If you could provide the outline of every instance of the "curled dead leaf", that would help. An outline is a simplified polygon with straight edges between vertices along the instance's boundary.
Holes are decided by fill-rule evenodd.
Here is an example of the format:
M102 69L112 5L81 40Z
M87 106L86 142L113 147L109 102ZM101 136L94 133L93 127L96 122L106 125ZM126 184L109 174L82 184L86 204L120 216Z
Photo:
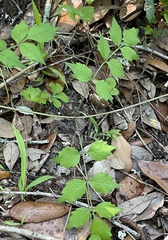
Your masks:
M7 179L5 178L10 178L11 176L12 175L8 172L3 170L0 170L0 180Z
M113 145L117 147L114 151L114 152L107 158L111 160L111 166L116 169L121 169L127 172L129 172L130 171L132 167L131 152L131 147L129 143L125 140L123 136L117 136L116 140L112 140L111 145Z
M37 202L27 201L25 202L20 202L15 205L15 207L14 205L10 211L10 215L15 219L19 221L21 221L26 215L26 218L24 222L30 223L31 222L35 223L40 222L46 221L58 218L65 215L69 211L69 207L65 206L64 204L60 204L48 202Z

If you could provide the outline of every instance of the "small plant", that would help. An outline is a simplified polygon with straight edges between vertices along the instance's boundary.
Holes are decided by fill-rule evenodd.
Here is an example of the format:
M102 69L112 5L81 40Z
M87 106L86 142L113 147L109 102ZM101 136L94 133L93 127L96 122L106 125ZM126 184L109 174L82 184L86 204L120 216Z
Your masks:
M110 146L105 142L101 140L92 143L90 147L87 151L79 151L72 147L64 148L60 151L58 156L52 160L55 162L58 162L62 166L69 168L78 166L79 162L81 158L83 159L84 169L84 179L74 179L68 182L62 191L62 196L58 200L58 202L63 202L74 203L78 199L80 199L86 192L88 207L81 207L72 212L69 222L67 226L67 230L74 227L77 228L84 225L88 222L90 222L90 229L91 235L90 239L98 239L107 240L111 239L111 230L109 226L102 220L104 218L109 219L119 213L122 209L117 207L109 202L103 202L94 207L90 195L90 188L94 189L94 191L99 192L106 194L110 192L119 187L119 185L113 181L112 177L111 177L106 173L101 172L96 174L93 178L89 179L86 168L84 158L85 160L85 155L89 155L94 161L100 161L107 158L110 155L111 151L115 149L115 146Z
M126 28L122 33L121 27L118 24L116 20L113 17L112 25L109 31L111 41L116 45L116 49L111 53L109 41L100 33L100 37L97 47L104 61L99 68L94 76L91 69L84 64L78 63L73 64L71 63L66 63L67 66L72 70L74 78L75 78L81 82L89 82L95 86L95 90L99 97L108 101L112 101L114 96L118 95L118 90L116 87L116 80L125 76L123 67L119 60L111 58L119 51L125 59L129 61L138 60L139 58L135 51L131 48L139 42L138 35L138 29L132 28L127 30ZM105 79L97 79L97 74L105 64L108 66L111 76Z
M26 187L27 181L27 156L25 144L21 135L19 131L13 126L14 131L18 145L20 151L21 163L21 175L18 181L18 187L21 192L25 192L29 190L30 188L35 186L43 182L53 178L52 176L47 175L40 177L33 181L29 184Z

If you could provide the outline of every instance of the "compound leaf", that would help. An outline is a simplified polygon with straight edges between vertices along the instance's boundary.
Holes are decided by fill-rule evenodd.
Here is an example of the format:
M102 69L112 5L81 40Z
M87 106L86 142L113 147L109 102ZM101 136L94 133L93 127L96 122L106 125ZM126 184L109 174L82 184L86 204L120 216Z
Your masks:
M110 176L106 173L98 173L96 174L95 174L93 178L90 181L90 182L95 190L102 193L106 194L112 191L113 189L118 188L119 188L119 185L113 181L112 177Z
M118 60L112 59L106 63L108 64L108 65L110 69L111 74L115 77L121 78L125 76L122 64L117 61Z
M138 45L136 44L140 42L139 41L138 34L139 30L135 28L130 28L132 29L126 29L123 31L124 43L125 44L129 46L133 46Z
M74 167L79 163L80 159L80 152L76 149L72 147L67 147L69 148L64 148L59 152L59 156L53 159L54 162L59 162L61 166L63 166L69 168Z
M88 151L87 150L87 154L93 159L91 160L101 160L105 159L110 155L111 151L115 149L116 148L115 146L111 146L106 143L105 141L100 140L98 141L94 141L96 142L92 143Z
M100 80L95 83L96 87L96 92L102 100L102 98L108 101L109 99L111 102L112 98L111 93L111 89L109 85L103 80Z
M86 64L76 63L77 64L66 63L67 66L73 71L74 75L73 74L74 78L75 78L82 82L87 82L91 80L92 76L92 70L85 65Z
M27 58L31 61L37 61L37 62L45 64L44 60L43 59L42 55L38 47L32 43L24 43L20 45L19 48L23 56Z
M69 222L67 226L67 229L70 229L74 227L77 228L84 225L85 224L89 221L90 217L90 210L91 209L82 207L80 208L79 208L72 212L70 218Z
M100 34L100 40L98 40L98 50L105 61L109 56L110 54L110 49L108 41L103 37L101 33Z
M66 185L62 191L62 195L58 200L58 202L64 202L66 201L70 203L75 202L77 199L82 197L85 192L86 188L86 181L85 181L78 179L74 179L70 181L66 183Z
M98 217L94 217L94 218L91 225L91 235L98 235L101 239L102 240L111 240L111 236L112 236L111 232L111 228L102 220L97 218Z
M103 203L99 203L95 208L95 212L102 218L110 218L114 216L122 210L122 209L117 207L113 204L112 204L109 202L101 202Z
M110 28L109 32L111 40L118 46L120 45L122 38L122 33L121 28L117 22L115 18L113 18L111 27Z

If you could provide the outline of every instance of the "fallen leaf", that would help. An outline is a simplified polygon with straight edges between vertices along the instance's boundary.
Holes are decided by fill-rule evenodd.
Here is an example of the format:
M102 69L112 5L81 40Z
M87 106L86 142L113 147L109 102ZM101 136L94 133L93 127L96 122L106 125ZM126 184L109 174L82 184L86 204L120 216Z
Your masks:
M43 150L35 148L27 148L27 156L31 159L29 160L34 161L40 159L40 158L42 154L46 154L47 153Z
M10 170L12 170L14 165L16 162L18 158L20 153L18 147L15 143L11 142L8 142L3 150L4 160L5 158L5 163L9 169Z
M128 129L124 130L121 131L122 136L127 140L131 137L134 132L136 128L136 123L134 122L129 122L128 125Z
M138 164L143 173L156 182L168 193L168 165L163 163L158 162L146 161L138 161Z
M154 192L143 196L139 196L132 199L124 202L117 206L123 209L118 215L120 217L124 216L134 220L134 221L138 221L152 218L155 214L158 208L162 207L164 202L164 194L156 192Z
M110 161L111 159L111 166L116 169L122 169L127 172L129 172L130 171L132 167L131 152L131 147L129 143L125 140L123 136L117 136L116 141L112 140L111 145L113 145L117 147L113 152L108 158Z
M41 146L40 145L40 149L46 152L49 152L54 143L56 139L57 133L56 132L52 133L45 139L49 141L50 142Z
M9 87L11 91L11 92L15 94L20 93L20 92L24 87L26 83L26 77L22 77L22 78L16 81L15 81L10 85L9 86ZM15 69L11 69L12 73L11 72L11 77L15 75L19 72L18 70L14 68Z
M5 138L13 138L15 136L14 133L12 126L12 124L8 121L2 118L0 118L0 137Z
M148 64L165 72L168 73L168 64L167 64L164 62L160 60L156 59L149 59L148 62Z
M69 212L69 207L65 206L64 204L60 204L48 202L37 202L28 201L24 202L20 202L15 205L15 207L14 205L10 211L10 215L15 219L19 221L21 221L25 215L26 217L26 218L24 222L30 223L30 222L34 223L46 221L58 218L64 215Z
M130 174L130 176L123 177L125 178L121 180L119 184L120 186L116 194L117 204L117 205L122 202L126 200L131 199L138 196L142 193L144 188L144 184L141 183L137 181L131 177L132 176L138 180L142 180L135 174Z
M0 180L7 179L5 178L10 178L11 176L12 175L8 172L3 170L0 170Z
M76 92L77 92L86 99L88 98L89 94L89 88L88 83L78 81L74 80L72 83L72 85Z
M148 144L152 142L152 139L151 138L142 138L143 142L140 139L135 140L135 141L131 142L131 145L135 145L135 146L138 146L141 147L141 146L144 146L144 143L147 145ZM144 142L144 143L143 142Z
M161 130L160 122L157 119L156 115L154 111L150 105L145 104L141 106L142 113L141 116L143 122L153 128L158 129L156 130Z

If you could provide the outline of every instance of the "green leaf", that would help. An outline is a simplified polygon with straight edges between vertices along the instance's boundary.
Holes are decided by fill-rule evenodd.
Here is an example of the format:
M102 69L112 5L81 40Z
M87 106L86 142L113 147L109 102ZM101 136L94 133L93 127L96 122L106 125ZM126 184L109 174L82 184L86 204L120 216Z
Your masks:
M112 236L111 232L111 228L102 220L97 218L98 217L94 217L94 218L91 225L91 235L98 235L101 239L102 240L111 240L111 236Z
M112 98L111 93L111 89L109 85L103 80L100 80L95 83L96 88L96 92L101 99L105 99L106 101L110 100L111 102Z
M50 96L49 99L50 102L54 104L53 105L57 108L61 107L61 101L60 101L54 96Z
M116 80L112 78L106 78L106 82L110 87L112 90L116 85Z
M100 140L98 141L94 141L96 142L92 143L88 151L87 150L87 154L93 159L91 160L101 160L105 159L110 155L111 151L115 149L116 148L115 146L111 146L106 143L105 141Z
M100 34L100 40L98 40L98 46L97 44L98 50L105 61L109 56L110 54L110 49L108 41L103 37L101 33Z
M35 0L32 0L33 11L34 13L35 20L37 25L41 23L41 19L40 14L36 5L34 1Z
M21 96L23 96L26 100L39 103L45 104L49 96L48 92L44 91L43 93L39 88L35 88L31 86L30 86L26 89L21 91Z
M19 58L12 50L8 49L4 49L4 50L0 52L0 63L1 61L4 65L10 67L8 68L16 67L25 68L25 67L19 59Z
M121 187L116 183L113 181L112 177L111 177L106 173L98 173L96 174L95 174L93 178L89 181L92 185L95 190L102 193L106 194L110 192L116 188L117 188Z
M48 68L48 69L53 72L56 76L60 77L60 78L65 85L67 85L66 80L64 75L56 69L51 67Z
M125 46L125 47L120 48L121 51L123 56L128 60L132 61L133 60L139 60L139 56L137 54L132 48L128 47Z
M77 228L84 225L88 222L89 222L90 218L90 210L91 209L82 207L80 208L79 208L72 212L70 218L69 222L67 226L67 230L68 230L74 227Z
M21 175L18 181L18 186L20 191L24 191L26 186L27 178L26 174L27 172L27 156L25 144L23 139L20 133L14 125L13 128L14 132L17 142L20 152L21 160Z
M93 235L88 239L91 240L101 240L101 238L97 235Z
M112 59L106 63L108 64L108 65L110 69L111 74L115 77L121 78L125 77L125 76L122 64L117 61L118 60Z
M78 179L74 179L70 181L66 183L66 185L62 191L62 196L57 200L60 202L64 202L66 201L70 203L75 202L77 199L82 197L85 192L86 188L86 181L85 181Z
M129 46L133 46L138 45L136 44L140 42L139 41L138 34L139 30L135 28L131 28L131 29L126 30L128 29L126 29L123 31L124 43L125 44Z
M53 39L53 38L55 34L55 33L59 28L51 26L49 23L40 23L40 24L32 26L28 33L27 38L28 39L30 39L36 41L40 43L48 42Z
M146 13L146 17L148 21L152 23L155 19L155 11L154 0L145 0L144 6L144 10Z
M54 177L47 175L40 177L31 182L25 189L25 191L27 191L31 188L46 181L50 179L53 179Z
M122 33L121 28L118 24L115 18L113 18L111 27L110 28L109 32L111 40L118 46L121 44L122 37Z
M67 66L73 71L74 75L73 74L74 78L75 78L82 82L89 82L91 80L92 76L92 70L85 65L86 64L76 63L77 64L66 63Z
M59 99L63 101L64 102L68 102L69 101L69 97L63 92L61 93L60 93L56 95L57 99Z
M63 166L69 168L74 167L79 163L80 159L80 152L76 149L72 147L66 147L68 148L64 148L59 152L59 156L53 159L54 162L59 162L61 166Z
M79 9L76 9L76 13L83 21L87 22L91 22L93 18L94 12L94 7L88 6L84 7L83 7Z
M20 44L19 48L20 50L22 55L27 58L31 61L37 61L37 62L45 64L44 60L43 59L42 55L38 47L32 43L22 43L24 44Z
M28 34L28 30L29 30L28 26L25 22L24 20L19 23L20 24L15 25L15 26L11 31L11 35L12 37L15 41L17 43L21 42L27 35Z
M55 95L62 91L62 89L63 89L61 85L57 83L55 85L52 81L49 85L51 87L51 91L53 95Z
M101 202L103 203L99 203L95 208L96 209L94 209L97 214L102 218L109 218L113 217L123 209L117 207L113 204L112 204L109 202Z
M75 16L77 15L76 10L73 6L66 4L63 5L59 8L56 10L55 15L59 14L62 10L63 11L67 12L70 18L75 22L76 22L76 17Z
M119 92L117 88L113 88L111 91L111 95L114 96L116 96L120 93Z
M4 50L5 49L7 45L5 41L1 39L0 40L0 51Z

